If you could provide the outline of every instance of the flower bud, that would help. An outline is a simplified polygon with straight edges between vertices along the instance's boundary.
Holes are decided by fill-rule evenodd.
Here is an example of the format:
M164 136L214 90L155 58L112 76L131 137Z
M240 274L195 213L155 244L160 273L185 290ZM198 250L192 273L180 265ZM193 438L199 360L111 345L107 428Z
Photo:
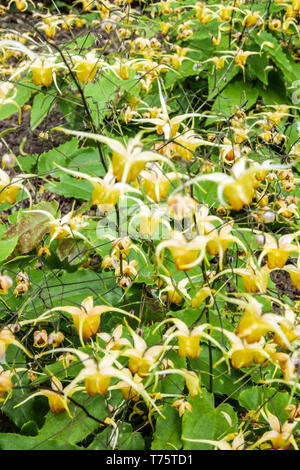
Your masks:
M270 211L266 211L263 215L262 218L265 223L273 223L275 220L275 213Z
M42 330L40 331L35 331L33 335L34 339L34 347L42 348L43 347L47 345L48 341L48 335L46 330Z
M9 168L7 169L13 168L16 162L16 155L12 153L7 153L3 155L2 160L2 167L5 168Z
M257 234L255 240L257 244L257 245L262 246L266 245L265 244L265 235L261 234Z

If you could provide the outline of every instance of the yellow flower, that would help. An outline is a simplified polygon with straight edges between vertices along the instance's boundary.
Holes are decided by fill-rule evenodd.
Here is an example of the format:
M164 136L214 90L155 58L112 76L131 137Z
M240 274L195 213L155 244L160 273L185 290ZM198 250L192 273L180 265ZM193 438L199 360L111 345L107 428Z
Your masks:
M143 145L141 139L142 133L137 134L134 138L130 138L126 146L122 144L117 140L101 135L89 133L73 131L61 128L56 128L68 134L81 136L96 140L105 144L113 151L111 166L112 166L112 172L118 181L124 183L136 180L136 179L144 168L147 161L148 162L158 160L166 161L171 166L173 165L165 158L156 153L149 150L143 150ZM68 169L64 171L71 173ZM91 181L96 179L89 178Z
M286 308L284 317L280 317L280 328L279 332L275 332L274 337L274 342L279 345L283 349L288 349L289 347L288 342L292 344L292 343L300 338L300 325L296 318L295 314L290 308Z
M236 211L240 211L245 205L249 205L252 201L255 194L256 176L263 172L275 169L280 169L287 168L280 165L271 165L270 161L266 161L260 166L253 165L248 168L246 168L247 161L245 157L241 157L231 168L231 175L220 173L202 174L194 178L190 179L172 193L171 197L176 193L181 191L183 187L187 187L202 181L212 181L218 184L218 197L221 203L224 207L229 206ZM228 199L228 204L224 199L224 195ZM218 144L208 143L213 146Z
M207 297L211 297L212 296L211 289L208 287L202 287L193 298L191 304L193 308L199 308L204 301L205 301Z
M229 357L234 368L239 369L243 367L251 367L253 360L255 364L259 364L265 361L267 365L269 361L271 356L275 351L275 345L271 344L266 346L263 336L259 342L249 344L234 333L228 331L223 329L223 333L229 340L231 344L231 348L225 355L223 361L225 358L225 356ZM220 330L219 328L215 327L216 330Z
M0 293L3 294L7 294L10 287L12 286L13 282L10 276L6 275L0 275Z
M78 79L82 84L86 84L88 82L92 82L94 79L98 68L100 64L100 59L95 56L95 52L89 52L85 57L79 56L72 56L72 62L74 63L75 67L76 74Z
M274 332L276 337L286 346L288 345L287 340L290 340L286 334L286 330L282 324L284 320L280 315L270 314L262 314L262 306L253 296L247 296L245 300L240 301L240 305L245 309L245 313L243 315L235 332L236 335L246 340L247 344L255 343L261 340L261 337L268 332ZM277 325L281 323L281 326Z
M22 188L21 178L21 174L17 177L11 179L8 175L7 173L0 169L0 204L2 204L6 202L10 204L15 204L19 190Z
M0 402L2 401L5 396L7 392L11 392L13 389L13 385L11 380L12 372L9 370L4 370L0 365Z
M205 439L192 439L183 437L182 439L186 441L204 443L210 444L217 448L219 450L229 451L238 450L244 450L244 445L245 445L243 433L233 433L226 436L221 440L218 441ZM227 441L232 441L231 444Z
M29 357L33 357L31 355L26 349L20 342L16 340L9 326L7 326L0 330L0 362L4 360L5 362L5 354L7 349L10 344L12 344L18 347L24 351Z
M146 205L145 207L144 205L141 211L138 215L140 219L139 231L140 235L146 236L146 235L152 238L155 234L159 226L161 219L161 211L156 211L152 213L151 212ZM133 218L131 221L132 222Z
M253 261L250 260L246 269L234 268L234 272L241 275L243 284L245 288L246 292L253 293L262 292L260 293L265 293L267 289L269 274L270 271L267 264L260 268L255 265Z
M191 130L186 131L186 132L176 135L173 144L173 149L174 153L180 155L181 158L189 162L193 157L196 150L200 145L203 145L203 139L200 138Z
M240 241L238 238L230 234L233 228L233 222L229 222L221 226L220 230L216 230L213 226L213 229L207 233L208 241L206 247L207 253L210 255L220 255L220 263L225 254L230 242L234 242L242 246L243 249L245 249L244 245Z
M167 292L169 302L178 305L182 304L182 303L185 297L186 298L190 299L190 298L185 287L186 285L189 281L187 278L180 281L179 281L177 286L175 287L173 283L171 278L163 275L159 276L166 281L167 285L167 286L160 291L159 297L160 299L163 293L163 292Z
M262 413L269 424L271 428L271 431L267 431L251 448L251 449L267 441L271 441L274 450L286 450L290 447L291 443L295 449L298 450L297 445L293 436L293 431L296 425L297 425L297 421L292 422L286 421L282 426L278 418L267 410L266 415L262 410Z
M100 326L101 315L109 311L116 311L134 318L136 318L135 316L123 310L105 305L98 306L94 306L93 299L91 296L83 300L81 304L81 308L70 306L55 307L49 311L58 310L69 313L72 317L74 325L76 329L79 334L80 338L89 339L92 335L96 334Z
M114 373L114 369L111 365L114 358L108 357L104 357L100 362L96 364L93 361L93 367L89 366L85 368L85 373L84 386L89 396L93 396L97 394L104 396L106 395L111 381L112 374Z
M17 9L20 11L25 11L27 7L27 2L22 0L13 0L15 4Z
M237 144L233 144L228 138L224 138L223 143L221 146L220 154L221 158L222 161L229 165L231 165L236 161L241 158L241 150L239 145Z
M164 174L163 170L157 165L153 166L144 170L140 173L140 181L143 188L147 196L149 196L154 202L158 202L166 198L170 187L172 180L176 178L176 173L172 172L170 173Z
M291 357L288 353L279 352L274 352L271 356L271 362L279 366L283 374L285 382L286 381L296 380L296 366L299 361L299 354L296 353L298 352L293 353Z
M179 399L172 403L173 408L174 407L177 408L180 417L182 417L184 413L191 412L192 412L192 405L187 401L183 399Z
M49 334L48 339L48 344L55 348L59 346L64 340L64 336L62 332L58 331L59 332L53 332Z
M215 230L215 226L210 222L213 221L217 221L221 224L223 224L223 220L216 216L209 215L209 207L206 205L200 205L202 206L197 206L197 209L195 213L195 216L197 228L199 235L207 235L210 233L214 230Z
M32 71L32 79L33 83L37 86L42 85L48 87L52 84L53 78L53 74L56 66L55 63L56 60L55 57L43 58L37 57L30 66L30 70Z
M188 217L191 218L195 214L198 204L192 197L188 196L182 196L180 193L174 196L169 198L167 203L169 211L172 217L176 220L181 220Z
M298 289L299 291L300 289L300 256L298 259L297 266L291 265L292 264L286 265L284 266L284 270L288 272L290 276L292 285Z
M253 27L253 26L262 24L263 20L261 16L260 15L259 11L251 12L250 10L246 10L246 14L247 13L242 23L242 26L248 28Z
M128 367L133 374L137 374L142 378L147 376L152 367L156 364L157 360L161 354L164 350L164 346L159 345L148 348L147 344L143 338L135 333L127 324L127 326L132 336L134 343L134 347L127 349L121 354L129 358L129 362Z
M156 255L159 263L161 264L160 254L163 249L168 248L171 252L174 259L175 265L177 270L187 271L191 269L202 260L205 254L204 251L206 241L205 237L200 236L189 242L187 241L182 233L178 231L173 231L171 239L162 242L158 245ZM202 249L201 255L199 256L200 249Z
M165 344L166 346L174 337L178 337L178 353L179 357L189 357L194 359L199 357L201 351L200 344L200 339L204 338L222 349L218 342L208 334L203 331L207 328L211 328L211 325L205 323L194 328L190 330L185 323L177 318L171 318L163 321L159 324L157 328L164 323L171 322L175 325L168 329L164 336L167 340Z
M291 252L299 252L299 246L291 243L296 236L292 234L284 235L277 241L276 238L268 234L265 234L265 243L264 248L259 258L259 265L264 257L267 253L267 264L270 269L280 268L284 267Z
M134 401L138 401L140 398L140 394L138 391L139 388L143 389L143 383L142 385L143 378L136 374L132 377L132 373L127 369L123 369L122 371L124 375L125 375L132 381L136 384L137 388L137 389L132 388L132 387L128 382L123 380L119 382L113 387L111 388L120 389L121 389L123 398L127 401L131 400Z
M78 215L73 217L73 210L68 213L64 216L56 219L50 212L41 210L30 210L31 213L36 212L41 213L45 215L50 219L49 223L50 231L50 243L54 240L61 240L67 238L74 238L75 236L86 240L85 237L77 230L87 226L89 224L85 220L85 216Z
M230 21L232 13L236 8L230 5L228 6L221 5L218 11L218 16L221 21Z
M106 349L109 350L119 350L127 346L131 346L131 345L128 339L122 337L123 330L123 326L122 325L118 325L113 332L111 336L107 333L98 333L97 336L103 340L106 344Z
M191 396L192 397L196 397L201 391L200 383L200 379L199 377L195 372L184 369L175 369L171 368L173 369L168 369L163 371L159 371L155 372L155 375L160 376L160 375L177 374L182 376L185 380L185 382Z
M68 393L73 390L78 390L82 388L80 387L75 388L75 385L83 379L86 392L91 396L98 394L104 396L107 392L112 378L114 377L126 383L128 387L129 387L143 397L147 405L150 403L155 410L161 414L159 410L138 379L132 381L131 374L116 360L120 353L120 351L116 351L106 352L106 354L100 361L96 361L94 358L90 358L87 354L80 351L69 348L62 348L57 350L61 350L69 352L74 352L80 359L84 367L63 392L66 400ZM123 384L121 384L121 388L127 388ZM110 387L113 388L119 388L118 385ZM114 362L118 367L113 366Z
M226 185L223 192L229 203L234 210L239 211L246 205L248 205L251 203L254 196L254 182L250 175L249 175L245 174L240 176L238 179L231 183Z
M160 81L158 79L158 87L161 105L161 110L155 118L145 118L133 119L134 122L140 122L154 124L156 130L159 135L165 134L165 139L170 139L175 137L179 129L181 122L185 120L190 117L201 116L196 113L189 113L177 116L170 119L168 113L166 104L162 93Z
M50 409L52 413L60 414L66 411L70 417L72 417L68 406L69 401L67 396L71 396L79 389L74 386L72 382L66 387L64 389L60 381L57 377L53 376L51 379L51 386L52 390L42 389L38 392L34 393L22 402L17 405L16 407L20 406L29 400L37 396L45 396L48 398L48 402Z
M35 347L42 348L48 344L48 335L46 330L43 330L39 331L35 331L33 334L34 341L33 346Z
M18 121L20 125L21 115L21 109L20 107L14 100L17 94L17 91L14 86L11 82L2 81L1 83L0 81L0 109L3 105L11 103L12 104L18 109L19 113L19 119ZM5 45L6 41L0 41L0 47ZM13 92L12 96L10 93ZM1 179L1 174L0 176L0 181Z
M37 254L40 258L40 256L47 257L51 255L50 248L49 250L49 245L45 244L46 245L42 245L38 246L37 250Z

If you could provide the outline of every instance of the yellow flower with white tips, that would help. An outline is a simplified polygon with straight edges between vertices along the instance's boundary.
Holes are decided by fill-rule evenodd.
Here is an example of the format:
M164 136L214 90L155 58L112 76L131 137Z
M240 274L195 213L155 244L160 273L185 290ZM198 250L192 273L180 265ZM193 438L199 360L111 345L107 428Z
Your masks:
M16 346L26 353L28 357L32 357L31 355L24 346L20 342L15 339L15 337L10 328L10 326L7 326L0 330L0 362L5 362L5 354L9 345L11 344Z
M178 305L182 304L185 298L190 300L190 297L187 292L186 287L186 286L189 281L188 277L179 281L177 286L172 283L172 279L169 277L160 274L160 278L164 279L167 284L167 286L163 288L160 292L159 296L160 300L162 295L165 292L167 292L169 302Z
M92 82L96 75L97 70L101 63L100 59L95 56L95 52L89 52L85 57L77 55L72 57L72 61L74 65L74 69L76 73L78 79L82 84L86 84L88 82Z
M51 57L45 58L39 57L34 60L30 66L30 69L32 73L32 79L33 83L37 86L42 85L48 87L52 84L53 78L53 74L59 65L55 65L56 59L55 57Z
M293 430L297 424L297 420L292 422L286 421L282 426L278 418L267 410L266 409L266 413L263 411L261 412L264 417L270 426L271 430L264 433L262 437L252 446L248 450L252 449L258 446L267 441L271 441L272 446L274 450L287 450L292 443L294 449L299 450L297 444L293 435Z
M205 338L206 340L210 341L215 345L221 349L223 349L216 340L209 334L205 333L204 329L212 328L210 324L205 323L195 327L193 329L189 329L184 322L176 318L171 318L163 321L155 328L157 329L163 324L170 322L174 323L174 326L170 327L164 335L166 341L165 346L174 338L178 338L178 353L179 357L189 357L194 359L198 357L201 351L200 342L201 338Z
M81 308L73 306L61 306L55 307L49 310L38 318L36 321L39 321L48 316L49 312L60 311L65 312L71 315L74 325L78 333L82 343L82 339L88 339L92 336L98 332L100 325L100 320L102 315L107 312L118 312L128 316L135 319L139 321L139 319L132 314L129 313L124 310L106 305L94 306L93 297L89 296L83 300L81 304Z
M109 350L119 350L123 348L124 347L130 347L131 345L128 339L124 338L122 338L123 331L123 327L122 325L118 325L114 330L110 336L108 333L102 332L97 334L97 337L101 338L106 344L106 349Z
M149 348L146 343L144 339L133 331L127 323L127 327L130 332L134 342L134 347L128 348L122 353L124 356L129 357L129 362L128 367L132 374L137 374L142 378L147 376L150 371L158 361L158 359L161 355L165 349L164 346L159 345L153 346Z
M112 171L108 171L104 178L94 177L87 174L71 170L64 168L59 165L55 165L60 169L78 178L82 178L88 180L94 187L91 200L91 205L97 205L100 211L104 213L112 210L119 201L121 193L132 192L139 193L139 190L128 185L120 182L116 182Z
M17 407L21 406L29 400L37 396L43 396L47 397L49 406L52 413L60 414L66 411L71 418L70 410L68 405L69 401L68 397L70 397L77 391L82 388L75 387L71 382L67 387L63 388L62 384L58 378L52 375L51 382L51 390L46 389L42 389L39 391L34 393L27 398L16 406Z
M158 245L156 253L156 257L160 265L162 265L161 253L164 249L168 248L171 252L175 262L176 269L184 271L188 271L201 262L205 255L206 238L203 236L199 236L191 241L187 241L183 234L178 231L173 231L170 239L162 242ZM200 249L201 251L199 256Z
M147 196L151 198L155 202L159 202L167 197L171 182L177 177L176 173L172 172L165 174L159 165L155 165L142 171L139 176L141 184Z
M159 135L164 135L166 139L170 139L175 137L179 129L181 123L188 118L201 115L197 113L188 113L174 117L170 119L168 113L166 104L162 93L160 81L157 81L159 93L161 105L161 110L155 118L144 118L134 119L131 121L136 122L147 123L154 124L156 130Z
M294 240L296 235L292 234L284 235L277 241L277 239L269 234L265 234L265 242L262 253L260 255L259 260L259 264L261 263L264 256L267 255L267 264L270 269L280 268L284 267L288 259L289 255L293 252L298 252L299 254L300 248L298 245L290 243Z
M127 183L136 179L144 168L147 162L156 161L165 161L169 166L173 167L169 160L150 150L143 150L142 133L137 134L134 138L130 138L126 146L117 140L107 137L107 136L90 133L74 131L58 127L56 129L64 132L68 135L74 135L89 138L107 145L113 152L111 164L112 172L117 180L123 183ZM63 169L66 171L71 173L71 171ZM90 178L91 182L94 179Z

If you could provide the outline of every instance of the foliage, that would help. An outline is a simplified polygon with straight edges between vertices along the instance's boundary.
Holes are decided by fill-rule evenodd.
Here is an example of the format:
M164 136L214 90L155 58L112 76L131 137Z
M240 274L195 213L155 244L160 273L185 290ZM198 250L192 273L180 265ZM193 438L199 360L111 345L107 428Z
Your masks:
M197 2L193 0L134 1L130 0L77 1L73 4L11 0L0 6L0 151L1 158L0 181L0 450L105 450L195 450L299 449L300 282L299 207L300 122L299 117L299 28L300 6L299 0L268 0L252 4L243 0Z

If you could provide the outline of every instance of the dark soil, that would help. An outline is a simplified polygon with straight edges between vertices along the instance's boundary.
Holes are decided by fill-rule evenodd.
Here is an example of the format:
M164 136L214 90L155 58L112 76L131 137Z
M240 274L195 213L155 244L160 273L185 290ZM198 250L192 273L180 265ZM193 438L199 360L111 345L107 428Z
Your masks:
M291 284L291 281L289 273L284 270L274 270L276 271L272 271L270 275L271 279L274 283L278 292L279 296L285 295L290 298L290 299L295 301L300 300L300 291L295 287Z
M65 142L66 136L60 132L52 132L48 140L39 138L39 134L42 132L46 132L54 127L65 123L63 116L58 109L54 109L33 132L30 127L30 111L22 111L21 124L18 124L18 114L16 113L9 118L0 122L0 132L13 127L15 130L6 134L4 138L8 148L4 145L0 148L0 157L9 150L16 155L20 155L19 147L25 137L27 141L23 147L23 152L30 154L40 154L49 150Z

